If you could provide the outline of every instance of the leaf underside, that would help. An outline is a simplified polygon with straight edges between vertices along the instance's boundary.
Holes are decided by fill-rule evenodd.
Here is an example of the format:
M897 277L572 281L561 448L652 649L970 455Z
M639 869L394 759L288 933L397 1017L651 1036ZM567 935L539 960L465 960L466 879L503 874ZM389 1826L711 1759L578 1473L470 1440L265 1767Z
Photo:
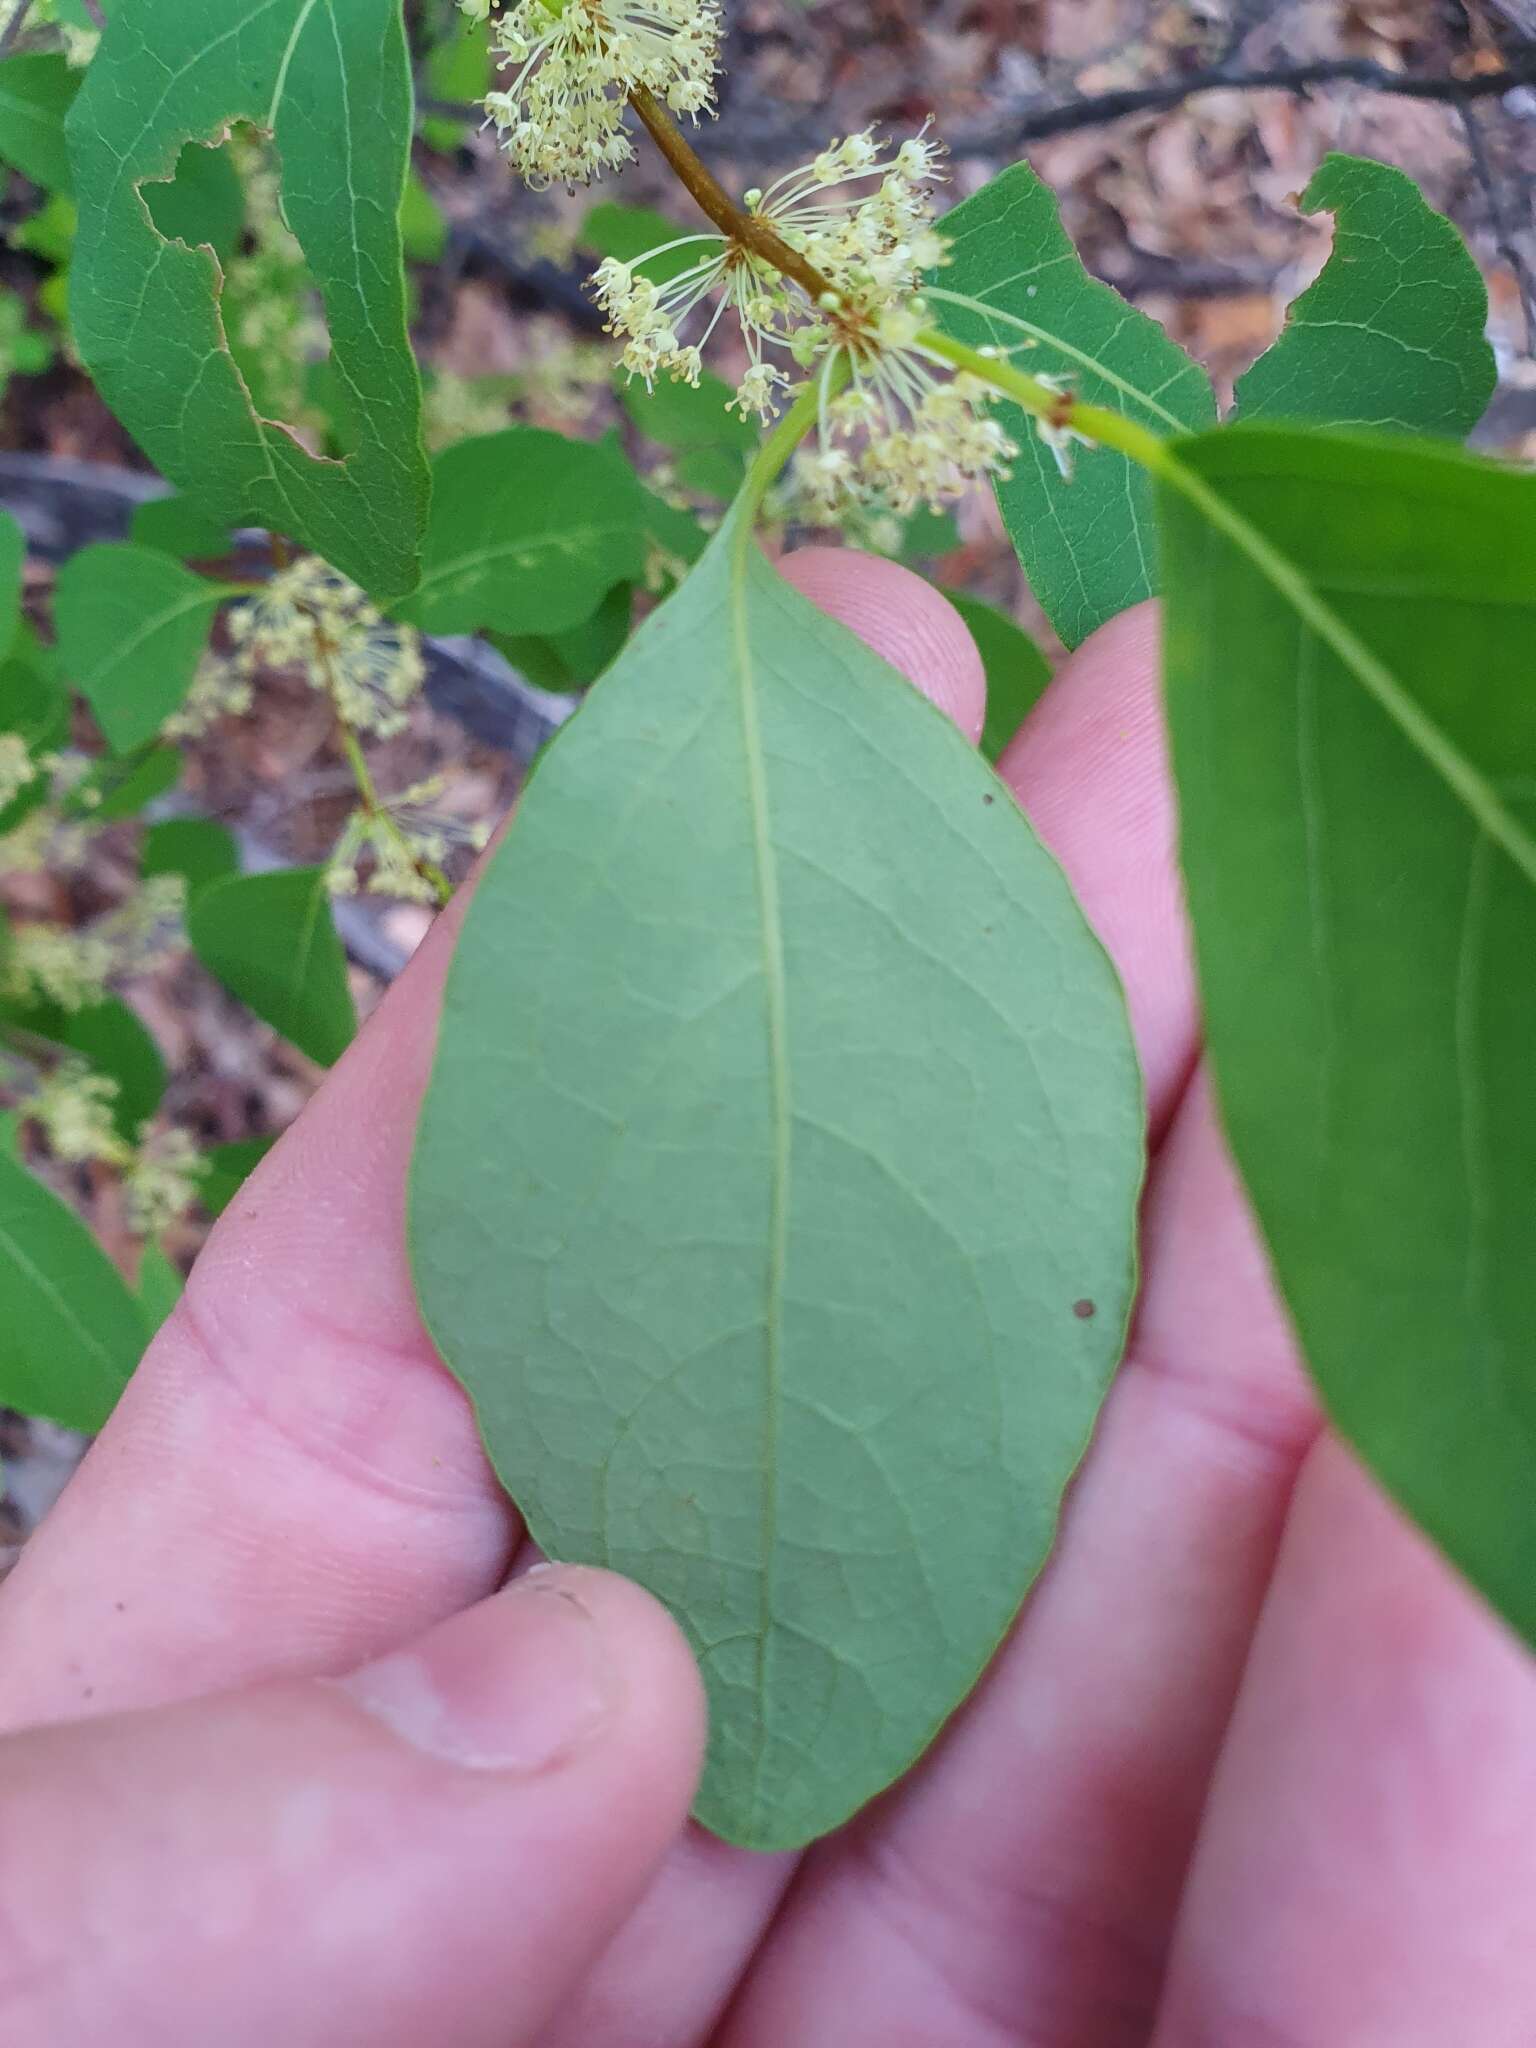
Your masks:
M655 614L541 761L512 832L481 880L455 957L411 1181L415 1280L432 1335L472 1394L493 1460L547 1552L626 1571L666 1600L690 1633L710 1691L713 1738L698 1813L722 1836L761 1848L801 1843L835 1826L910 1764L977 1677L1040 1564L1121 1344L1132 1285L1131 1233L1142 1151L1140 1081L1117 981L1054 865L982 761L905 681L791 590L746 541L736 514L679 594Z
M1176 451L1209 497L1206 507L1164 490L1167 694L1208 1036L1228 1130L1312 1370L1333 1418L1399 1500L1530 1642L1536 1636L1536 1105L1530 1070L1536 965L1536 478L1424 445L1241 427Z
M384 600L413 588L429 483L419 439L420 382L407 335L399 214L410 148L411 94L399 0L141 0L115 15L67 124L81 217L71 287L71 318L83 358L104 398L165 475L217 520L265 526L301 541ZM241 119L272 135L282 165L284 214L305 251L323 299L348 442L345 461L312 456L283 425L259 417L232 358L220 315L221 272L211 250L164 239L153 226L143 188L174 176L185 143L215 144Z

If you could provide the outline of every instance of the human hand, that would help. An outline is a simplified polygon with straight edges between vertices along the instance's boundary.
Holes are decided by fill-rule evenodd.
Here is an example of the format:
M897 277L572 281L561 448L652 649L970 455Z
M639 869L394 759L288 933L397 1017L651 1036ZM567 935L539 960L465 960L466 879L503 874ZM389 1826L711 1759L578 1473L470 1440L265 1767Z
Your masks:
M918 1770L849 1828L800 1859L747 1856L681 1825L699 1760L698 1686L673 1628L644 1595L598 1572L544 1572L497 1596L521 1530L486 1468L465 1403L420 1331L403 1259L403 1177L455 915L448 912L377 1018L214 1235L175 1316L83 1470L0 1594L0 1729L0 1825L0 2034L11 2048L283 2043L285 2048L931 2048L1290 2048L1524 2048L1536 2035L1536 1670L1319 1428L1219 1138L1200 1064L1156 708L1154 630L1145 612L1114 623L1067 666L1003 762L1125 977L1148 1080L1156 1152L1145 1212L1144 1287L1130 1354L1068 1505L1056 1554L989 1677ZM800 586L893 657L974 735L982 707L975 653L932 591L887 565L809 554L790 569Z

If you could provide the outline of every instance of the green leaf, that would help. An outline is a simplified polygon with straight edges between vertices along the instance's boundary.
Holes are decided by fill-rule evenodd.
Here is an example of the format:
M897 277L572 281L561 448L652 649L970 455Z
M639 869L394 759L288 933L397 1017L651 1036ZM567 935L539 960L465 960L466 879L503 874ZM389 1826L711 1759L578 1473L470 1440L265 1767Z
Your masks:
M137 1140L139 1126L155 1114L164 1096L168 1075L158 1044L134 1011L119 998L111 997L71 1012L53 1004L7 1005L3 1015L16 1026L78 1055L95 1071L115 1081L119 1091L114 1107L114 1121L120 1135L130 1143Z
M535 686L553 692L567 692L588 687L613 663L628 637L633 607L633 588L626 583L609 592L592 618L567 633L549 636L517 636L493 634L489 637L506 658Z
M1027 165L1018 163L944 217L953 260L938 276L933 312L947 331L972 345L1027 346L1019 361L1030 374L1058 376L1085 402L1110 407L1162 435L1214 424L1215 402L1207 376L1155 322L1087 273L1061 225L1055 197ZM1004 407L1001 412L1020 448L1009 479L996 486L1001 513L1035 596L1066 646L1074 647L1104 621L1154 592L1156 555L1152 487L1147 477L1124 457L1110 450L1080 448L1070 484L1020 408ZM958 310L942 297L948 291L982 302L1007 319Z
M16 519L8 512L0 510L0 660L9 655L15 645L21 618L21 595L27 548L26 538ZM6 730L19 730L8 715L9 691L0 696L0 721Z
M675 472L678 483L689 492L729 503L740 490L746 470L746 459L739 450L718 446L685 450L676 459Z
M434 511L425 542L423 579L416 593L396 609L401 617L432 633L451 634L494 628L505 633L546 635L568 631L589 619L614 584L642 579L646 553L644 496L631 468L613 444L582 444L530 426L456 442L434 464Z
M147 184L143 195L158 234L168 239L177 239L194 248L207 243L222 263L227 263L241 241L245 226L246 205L244 187L227 150L192 143L182 151L173 180L166 184Z
M24 53L0 61L0 160L12 165L44 190L68 193L71 188L70 167L65 138L65 120L79 88L79 77L61 55Z
M71 558L60 572L55 593L55 617L60 654L67 674L86 698L106 739L116 752L125 753L151 740L187 697L219 606L231 594L228 588L196 575L172 558L129 544L92 544Z
M140 873L146 880L162 874L178 874L185 880L189 901L206 887L240 872L240 854L231 833L217 821L201 818L177 818L156 823L146 830L141 848Z
M953 513L948 510L936 512L931 507L921 506L904 519L897 558L905 562L924 562L951 552L961 545L961 537Z
M1056 866L959 732L892 670L787 586L757 550L738 507L679 593L655 613L542 758L513 827L479 884L453 964L412 1174L411 1235L416 1283L433 1338L471 1392L496 1466L550 1554L611 1564L666 1599L691 1635L711 1696L711 1749L698 1812L717 1833L760 1848L800 1843L836 1825L913 1762L980 1673L1050 1546L1061 1499L1118 1356L1132 1289L1132 1231L1143 1149L1139 1076L1118 984Z
M228 526L258 524L293 537L387 601L414 587L429 482L419 440L420 383L408 340L399 219L411 134L411 94L399 0L140 0L112 20L68 126L81 213L70 304L79 349L104 398L167 478ZM239 119L273 134L283 170L283 208L321 290L346 428L345 460L317 459L280 425L259 417L236 369L219 311L223 274L211 253L164 240L146 213L147 187L173 176L186 143L216 144Z
M187 560L217 560L230 552L233 536L228 526L208 516L193 500L179 494L147 501L136 508L130 524L130 540L136 545Z
M159 1244L146 1244L140 1263L137 1292L147 1325L152 1332L157 1332L177 1305L184 1290L184 1281L180 1269Z
M198 1184L198 1200L205 1210L216 1217L224 1212L256 1167L276 1142L272 1137L258 1137L228 1142L215 1146L205 1155L206 1169Z
M1227 1127L1307 1358L1333 1420L1399 1500L1528 1640L1536 1643L1536 1259L1536 1096L1531 1071L1536 945L1536 478L1435 446L1248 427L1185 445L1165 493L1168 702L1207 1031Z
M323 869L295 868L225 879L202 888L188 908L188 937L200 961L227 989L316 1063L329 1065L339 1058L356 1033L356 1014L347 978L345 956L334 923Z
M617 386L621 401L637 429L663 447L680 450L727 448L749 453L756 449L762 435L754 423L727 409L734 399L734 388L705 370L697 386L664 378L649 392L642 381L621 376Z
M492 82L492 67L486 25L465 21L461 16L447 35L428 52L424 68L424 96L444 102L482 102ZM463 144L467 122L433 116L422 123L422 137L433 150L451 151Z
M995 764L1051 678L1050 664L1036 643L1010 616L998 608L961 592L944 592L965 623L981 655L987 686L987 715L979 747L984 758Z
M404 253L410 262L430 265L442 261L447 245L447 223L436 198L420 177L412 173L407 181L401 207L401 228Z
M683 227L667 216L647 207L604 201L593 206L585 216L578 239L581 246L599 256L633 264L653 249L666 249L668 253L638 266L640 275L659 283L668 282L699 261L707 240L719 240L718 234L703 226Z
M1317 281L1291 305L1280 340L1237 382L1236 399L1242 418L1281 417L1463 437L1476 425L1495 389L1498 368L1484 333L1488 312L1487 288L1461 236L1451 223L1428 206L1412 178L1383 164L1336 153L1326 156L1299 203L1305 213L1332 212L1336 220L1333 253Z
M127 758L105 757L95 762L67 799L66 814L90 818L100 824L137 816L146 806L175 787L183 771L184 759L179 749L169 745L153 745Z
M86 1226L62 1200L5 1152L0 1152L0 1404L86 1432L96 1432L108 1418L147 1341L148 1331L142 1309Z

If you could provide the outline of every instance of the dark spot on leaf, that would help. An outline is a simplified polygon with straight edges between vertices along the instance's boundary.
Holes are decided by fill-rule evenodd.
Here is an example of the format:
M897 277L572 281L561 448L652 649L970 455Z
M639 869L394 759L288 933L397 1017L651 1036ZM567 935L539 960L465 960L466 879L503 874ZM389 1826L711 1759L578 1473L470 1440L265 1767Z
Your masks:
M1079 1320L1089 1320L1096 1314L1096 1305L1091 1299L1083 1298L1076 1301L1073 1305L1073 1313Z
M995 801L994 793L984 792L982 796L982 801L984 805L992 805Z

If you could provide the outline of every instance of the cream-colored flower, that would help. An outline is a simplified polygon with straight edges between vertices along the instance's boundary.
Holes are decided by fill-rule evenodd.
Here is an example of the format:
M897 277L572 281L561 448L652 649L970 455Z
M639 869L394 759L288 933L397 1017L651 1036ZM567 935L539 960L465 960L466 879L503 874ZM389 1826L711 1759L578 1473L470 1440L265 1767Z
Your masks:
M0 809L6 808L35 778L38 771L25 741L18 733L0 733Z
M943 152L922 134L891 150L867 131L842 140L765 190L746 193L744 207L813 266L829 286L830 303L814 307L804 292L756 252L720 234L682 236L632 263L605 260L590 283L611 332L625 336L622 366L652 384L658 374L697 383L702 350L727 315L740 324L749 364L738 386L734 406L743 413L769 418L792 379L775 354L803 370L816 369L849 338L868 337L912 298L926 272L944 260L945 244L932 225L933 197ZM675 277L658 284L644 269L653 258L685 249L692 259ZM717 302L701 331L688 343L680 338L687 324L712 296Z
M340 718L354 730L385 738L405 727L407 710L425 682L426 666L420 633L383 617L360 588L317 557L303 557L277 573L259 595L232 609L226 623L240 663L247 671L258 667L298 670L313 688L330 698Z
M326 875L332 893L348 897L361 891L436 905L439 894L426 870L442 868L456 846L482 850L489 838L489 826L471 825L435 807L445 789L441 777L432 777L380 802L376 810L359 809L352 814L334 850Z
M62 1162L76 1165L95 1161L121 1166L131 1158L131 1151L115 1127L114 1114L119 1085L109 1077L94 1073L79 1061L64 1060L40 1082L36 1092L24 1105L25 1113L39 1122L52 1155Z
M225 717L243 716L252 708L253 688L248 670L228 658L209 652L201 659L190 691L179 710L166 720L160 731L169 739L192 740L203 736Z
M140 1129L138 1150L127 1157L124 1174L125 1208L129 1228L145 1240L154 1241L192 1206L208 1163L189 1133L175 1127L146 1125Z
M512 77L489 93L484 105L503 147L527 183L537 189L559 182L575 186L623 165L634 154L625 123L628 93L642 86L676 112L696 117L711 108L721 33L719 0L517 0L497 20L492 40Z

